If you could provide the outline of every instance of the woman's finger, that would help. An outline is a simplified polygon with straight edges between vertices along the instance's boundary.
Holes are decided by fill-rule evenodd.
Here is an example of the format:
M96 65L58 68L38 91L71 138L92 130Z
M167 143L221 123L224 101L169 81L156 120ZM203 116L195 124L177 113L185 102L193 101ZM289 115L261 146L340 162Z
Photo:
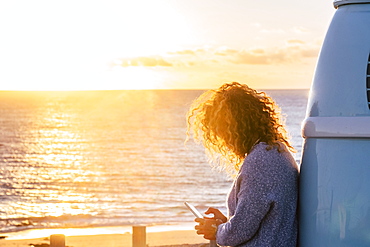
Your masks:
M209 207L205 213L207 214L212 213L219 211L218 209L211 207Z
M222 214L218 209L211 207L210 208L209 207L205 213L206 214L213 214L214 216L214 218L219 218L220 214L221 216Z
M195 222L197 222L201 224L204 224L204 219L202 218L195 218Z
M227 220L227 219L220 210L212 207L211 207L204 213L207 214L212 214L215 216L212 218L216 219L220 219L224 224Z
M195 230L199 230L204 229L204 226L197 225L194 227Z

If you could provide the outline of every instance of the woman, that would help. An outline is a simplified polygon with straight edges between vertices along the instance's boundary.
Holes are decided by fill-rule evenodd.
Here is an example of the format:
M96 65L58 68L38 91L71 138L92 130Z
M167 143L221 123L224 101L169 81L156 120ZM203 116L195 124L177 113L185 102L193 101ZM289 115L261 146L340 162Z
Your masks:
M203 143L209 156L214 163L230 174L234 173L234 182L227 198L228 217L224 216L220 211L214 208L209 208L205 214L213 214L213 218L196 218L198 223L195 228L198 234L209 240L216 240L220 246L278 246L287 247L296 246L297 238L297 218L298 168L291 154L294 150L287 138L287 134L280 117L279 109L272 99L262 92L258 92L245 85L234 82L222 85L219 89L207 91L194 102L188 114L188 134L193 131L194 139Z

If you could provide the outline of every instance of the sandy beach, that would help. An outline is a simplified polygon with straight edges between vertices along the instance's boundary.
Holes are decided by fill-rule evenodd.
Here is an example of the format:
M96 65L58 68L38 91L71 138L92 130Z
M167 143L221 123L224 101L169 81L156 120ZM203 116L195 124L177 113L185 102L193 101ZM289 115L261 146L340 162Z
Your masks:
M153 247L162 246L168 247L172 246L181 247L199 247L208 246L209 241L204 239L196 234L194 230L173 230L175 231L147 232L146 239L147 246ZM132 234L128 232L121 234L107 234L93 235L71 236L66 236L66 246L73 247L132 247ZM49 246L49 235L42 238L26 239L0 239L0 247L45 247Z

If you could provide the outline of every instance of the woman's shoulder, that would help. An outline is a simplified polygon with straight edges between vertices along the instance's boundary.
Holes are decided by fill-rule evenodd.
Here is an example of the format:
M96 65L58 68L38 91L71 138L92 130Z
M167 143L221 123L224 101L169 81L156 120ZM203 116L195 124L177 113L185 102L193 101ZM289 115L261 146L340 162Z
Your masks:
M278 143L275 145L270 145L264 142L259 142L259 143L255 145L250 153L246 156L248 159L248 155L251 158L275 158L281 156L291 155L291 153L286 146L282 143Z
M251 152L246 157L243 164L242 170L248 169L247 170L255 168L258 169L270 169L274 166L281 166L278 164L289 164L294 165L295 163L294 159L290 151L286 148L284 144L279 144L279 147L275 146L271 146L264 142L259 142L261 143L256 144Z
M258 183L264 183L270 186L275 186L287 183L287 181L296 181L298 174L298 167L293 157L286 147L286 151L281 151L276 147L271 148L265 143L261 143L256 145L252 152L247 156L241 168L240 173L240 177L243 178L251 179L251 181L258 181Z
M279 152L278 147L274 146L271 146L264 142L260 142L254 146L250 153L246 156L246 160L263 160L271 158L274 158L275 156L279 156Z

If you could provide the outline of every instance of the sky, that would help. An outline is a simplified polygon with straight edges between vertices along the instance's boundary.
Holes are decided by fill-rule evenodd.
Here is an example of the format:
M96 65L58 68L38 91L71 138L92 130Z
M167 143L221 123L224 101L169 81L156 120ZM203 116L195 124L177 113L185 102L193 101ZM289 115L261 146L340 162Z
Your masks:
M262 1L246 0L102 0L66 0L28 1L0 1L0 90L105 90L128 89L204 89L215 88L226 82L237 81L258 89L267 89L310 88L319 51L332 17L335 12L332 0L312 0L308 1L286 0L266 0Z

